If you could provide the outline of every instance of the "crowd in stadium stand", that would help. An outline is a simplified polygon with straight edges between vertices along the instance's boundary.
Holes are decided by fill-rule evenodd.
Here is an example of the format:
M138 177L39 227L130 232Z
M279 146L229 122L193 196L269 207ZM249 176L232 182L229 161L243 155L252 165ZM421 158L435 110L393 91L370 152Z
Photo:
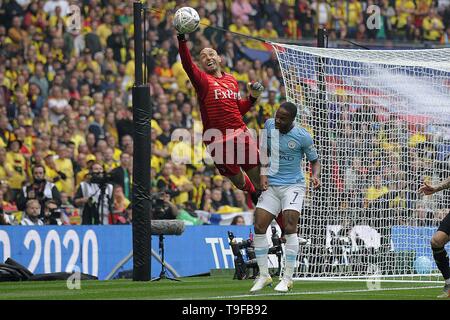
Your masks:
M73 1L0 0L0 224L78 224L83 223L128 224L132 218L131 205L133 164L133 127L131 90L134 80L134 55L132 1L109 0ZM234 213L254 210L248 195L232 187L229 180L219 175L213 165L199 162L180 164L172 159L173 154L202 157L205 151L201 142L202 128L195 92L178 58L176 34L172 26L172 16L175 9L182 6L196 7L201 19L200 29L190 36L192 55L197 58L200 49L210 45L221 55L223 71L232 73L239 82L244 94L247 81L261 81L266 89L257 106L244 117L250 128L259 129L286 98L280 70L274 54L258 55L259 51L267 54L267 48L257 41L235 37L231 33L204 26L215 25L230 31L263 38L286 38L294 40L313 38L315 30L321 25L330 29L330 38L365 40L386 39L450 43L450 1L417 0L375 1L338 0L329 2L321 0L275 1L240 0L228 1L156 1L148 2L151 7L146 44L146 61L151 95L154 105L151 127L152 154L151 163L152 191L156 204L163 203L171 209L166 211L189 224L209 223L207 215L200 216L197 212L218 213ZM370 15L365 9L372 4L379 5L382 19L377 29L368 29L365 22ZM82 28L68 29L70 5L80 6ZM89 208L97 208L100 193L105 196L101 206L103 217L94 221L86 218ZM172 141L171 136L176 129L186 129L193 143ZM98 184L95 175L101 171L107 172ZM353 169L358 170L358 158L354 157ZM264 61L249 53L248 48L258 57L266 57Z
M333 127L334 137L331 141L333 150L332 177L331 200L338 209L335 213L335 220L343 219L348 222L356 220L362 225L375 218L375 225L381 228L386 225L437 226L447 213L450 207L448 200L449 193L446 191L436 199L422 199L417 192L422 182L445 178L444 173L450 169L448 162L448 141L430 133L434 129L424 123L409 121L404 117L392 114L389 118L385 119L368 104L360 107L355 113L343 113L353 102L344 96L340 102L341 112L336 117Z

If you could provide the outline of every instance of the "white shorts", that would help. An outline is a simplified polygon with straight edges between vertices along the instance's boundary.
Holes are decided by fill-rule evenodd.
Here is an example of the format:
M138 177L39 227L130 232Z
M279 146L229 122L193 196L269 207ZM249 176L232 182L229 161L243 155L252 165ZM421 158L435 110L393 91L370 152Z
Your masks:
M298 185L280 186L269 186L268 190L264 191L259 198L256 207L263 209L267 211L276 216L281 212L287 210L293 210L299 212L301 212L303 201L305 194L305 185Z

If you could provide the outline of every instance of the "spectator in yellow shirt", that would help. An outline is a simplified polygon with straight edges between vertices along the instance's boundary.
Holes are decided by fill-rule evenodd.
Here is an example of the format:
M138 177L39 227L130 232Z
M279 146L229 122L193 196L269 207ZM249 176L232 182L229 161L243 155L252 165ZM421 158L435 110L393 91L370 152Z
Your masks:
M12 192L13 200L16 196L21 189L23 184L27 179L26 162L25 158L21 152L20 154L21 142L17 140L13 140L9 144L8 152L6 154L5 166L5 170L10 172L11 174L8 180L8 182Z
M105 172L108 173L119 166L119 165L118 161L114 160L114 152L113 148L109 147L107 147L104 152L104 160L103 164Z
M232 73L232 74L236 79L239 82L248 83L249 81L248 73L246 71L245 61L241 59L242 60L237 61L235 68L237 70Z
M154 153L151 153L159 157L163 158L167 158L170 155L168 151L165 149L163 144L157 139L158 137L157 130L153 128L151 128L151 142L153 147L154 145Z
M270 90L269 93L268 100L266 103L262 103L257 106L256 110L258 113L258 117L257 119L259 126L263 126L267 119L271 118L275 116L275 112L278 108L280 104L276 102L276 97L277 91L273 90Z
M244 24L242 19L240 18L236 18L235 23L230 25L229 28L230 31L246 35L251 35L250 31L249 30Z
M107 39L112 33L112 23L114 19L113 15L107 14L103 17L103 23L100 24L95 31L98 36L99 36L102 47L106 47L107 43Z
M153 143L151 146L151 159L150 164L151 162L151 168L155 170L155 172L160 172L163 164L164 164L164 162L162 158L156 155L155 154L155 146Z
M44 154L44 157L45 177L49 182L53 182L58 190L58 191L62 190L62 182L63 178L66 178L65 173L58 170L57 165L56 167L54 156L55 158L55 153L52 151L46 151Z
M17 50L22 49L27 45L29 44L29 40L27 32L23 29L21 27L21 19L19 16L15 16L12 21L12 25L11 27L8 31L8 35L12 42L14 42L10 45Z
M87 155L83 153L79 153L77 159L77 163L79 166L81 170L76 173L76 189L78 189L80 185L81 182L83 182L88 174L91 167L96 161L96 157L93 154Z
M347 3L342 0L339 0L332 4L331 11L332 21L332 25L338 35L340 35L341 31L346 28L347 14Z
M200 23L199 28L202 33L206 27L207 26L211 25L211 22L206 15L206 11L204 7L200 7L197 9L200 19Z
M7 152L5 148L1 147L0 148L0 182L2 181L6 183L7 183L9 179L12 175L13 174L6 165L7 164L6 159Z
M424 37L425 40L434 41L439 41L441 38L443 34L444 29L444 25L440 16L437 14L436 9L432 8L430 11L429 15L425 17L423 21Z
M67 25L66 23L67 21L67 17L62 16L62 10L60 6L56 6L54 15L51 15L48 21L48 26L51 27L60 27Z
M427 140L426 130L425 126L420 124L416 124L415 129L415 130L412 134L408 140L408 146L412 148L414 148L418 147L418 145L425 143Z
M13 132L10 131L10 125L8 119L6 115L0 115L0 147L7 147L9 142L13 140L15 140L15 136Z
M112 74L117 74L118 70L117 62L114 59L114 53L113 49L108 47L109 48L106 48L105 58L102 67L102 69L107 70L109 70L114 73Z
M79 71L83 72L88 69L90 69L95 73L93 74L97 74L101 72L101 68L97 61L93 60L91 52L89 48L85 48L83 51L83 54L76 67L77 71Z
M175 185L180 192L180 194L172 199L175 204L179 205L183 204L189 200L189 193L193 188L193 184L188 178L186 174L186 165L180 164L175 164L174 167L174 173L170 177L171 180Z
M381 175L376 175L374 178L374 184L368 188L366 195L365 204L365 208L366 206L367 208L370 203L388 193L389 191L388 187L382 184L382 179Z
M278 35L277 31L273 28L273 24L270 20L265 23L265 27L259 31L259 36L264 39L274 39L278 38Z
M393 16L391 21L394 26L396 27L397 31L400 30L404 30L407 25L408 21L408 17L415 13L415 9L416 7L413 1L411 0L396 0L395 5L396 12L396 16Z
M286 21L284 21L285 35L286 33L287 38L298 40L296 39L301 39L301 31L298 19L295 16L295 12L293 8L288 9L288 16Z
M177 61L172 65L172 69L173 75L175 78L178 86L178 90L184 93L188 93L187 85L186 85L188 81L190 81L181 63L181 58L180 60L179 54L177 57Z
M71 197L73 196L75 187L74 182L74 173L72 161L69 157L69 153L66 146L61 143L58 147L58 158L54 161L58 172L64 173L66 180L62 176L61 186L61 190L59 191L65 192Z
M14 90L14 84L17 80L18 74L19 76L18 70L19 72L19 63L17 58L15 57L14 57L10 59L10 64L6 71L5 72L4 76L9 80L11 90Z
M249 48L257 50L267 50L267 49L263 44L262 42L253 40L254 39L249 39L244 41L244 45ZM256 28L256 24L255 21L251 20L248 23L248 28L250 35L257 38L260 37L260 33L259 29Z
M107 135L106 140L109 147L113 148L114 152L113 159L116 161L120 161L120 156L122 152L118 147L117 149L117 140L111 135Z
M200 209L205 191L206 189L206 185L202 180L202 173L198 172L193 173L192 182L192 189L189 193L189 201L193 202L196 206L197 209Z
M167 55L164 55L160 57L160 61L159 66L155 68L155 72L159 77L159 81L162 85L163 88L167 90L170 89L173 84L177 81L175 77L172 69L169 63Z
M349 0L348 4L347 5L347 17L348 35L351 39L355 37L358 30L358 27L360 23L362 23L363 18L362 11L362 7L360 2L356 0Z

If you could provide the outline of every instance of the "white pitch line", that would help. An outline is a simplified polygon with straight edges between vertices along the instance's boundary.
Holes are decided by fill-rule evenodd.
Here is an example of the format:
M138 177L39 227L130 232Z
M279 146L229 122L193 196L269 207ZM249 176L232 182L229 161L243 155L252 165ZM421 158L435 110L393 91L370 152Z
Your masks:
M427 287L422 287L400 288L394 288L376 289L372 290L368 289L348 290L321 291L311 292L299 292L277 293L255 294L233 295L229 296L203 297L205 298L194 298L190 299L182 298L184 300L211 299L231 299L242 298L255 297L278 296L285 296L308 295L322 295L329 294L352 293L364 293L384 291L395 291L408 290L427 289L431 289L442 288L442 286L429 286Z

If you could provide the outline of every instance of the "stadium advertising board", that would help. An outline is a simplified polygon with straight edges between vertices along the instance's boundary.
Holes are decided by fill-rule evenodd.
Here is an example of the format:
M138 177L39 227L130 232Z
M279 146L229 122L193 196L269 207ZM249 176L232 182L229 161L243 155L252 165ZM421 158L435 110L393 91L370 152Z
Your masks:
M132 251L132 233L131 226L61 226L57 227L49 226L38 227L16 226L1 226L0 231L0 262L5 261L9 256L29 269L34 273L71 272L76 265L81 272L97 276L102 280L112 271L114 267ZM238 240L248 238L252 226L189 226L181 236L166 236L164 241L166 262L172 266L180 276L187 276L206 273L212 269L223 268L234 268L233 254L229 244L227 231L232 231ZM161 265L152 258L152 277L159 276ZM153 235L152 240L152 249L158 253L159 238ZM132 269L132 262L128 261L118 272Z
M131 226L67 226L53 227L1 226L0 231L0 261L3 262L7 257L11 257L35 273L44 273L65 271L70 273L76 265L81 272L98 276L101 280L105 279L118 263L130 254L132 247L132 237ZM238 241L248 238L253 228L249 226L189 226L181 236L166 236L164 241L165 247L165 260L181 277L207 273L212 269L234 268L234 258L227 234L228 230L233 232ZM435 268L428 242L436 228L395 226L391 230L390 252L415 252L415 258L424 257L430 260L431 268ZM370 226L356 226L342 234L342 226L330 224L327 228L326 245L329 250L338 244L338 239L341 246L347 247L349 253L361 246L376 250L380 248L380 234ZM152 277L158 276L161 270L161 266L156 259L152 259ZM117 271L119 272L133 269L131 259ZM154 236L152 240L152 249L158 253L158 237Z

